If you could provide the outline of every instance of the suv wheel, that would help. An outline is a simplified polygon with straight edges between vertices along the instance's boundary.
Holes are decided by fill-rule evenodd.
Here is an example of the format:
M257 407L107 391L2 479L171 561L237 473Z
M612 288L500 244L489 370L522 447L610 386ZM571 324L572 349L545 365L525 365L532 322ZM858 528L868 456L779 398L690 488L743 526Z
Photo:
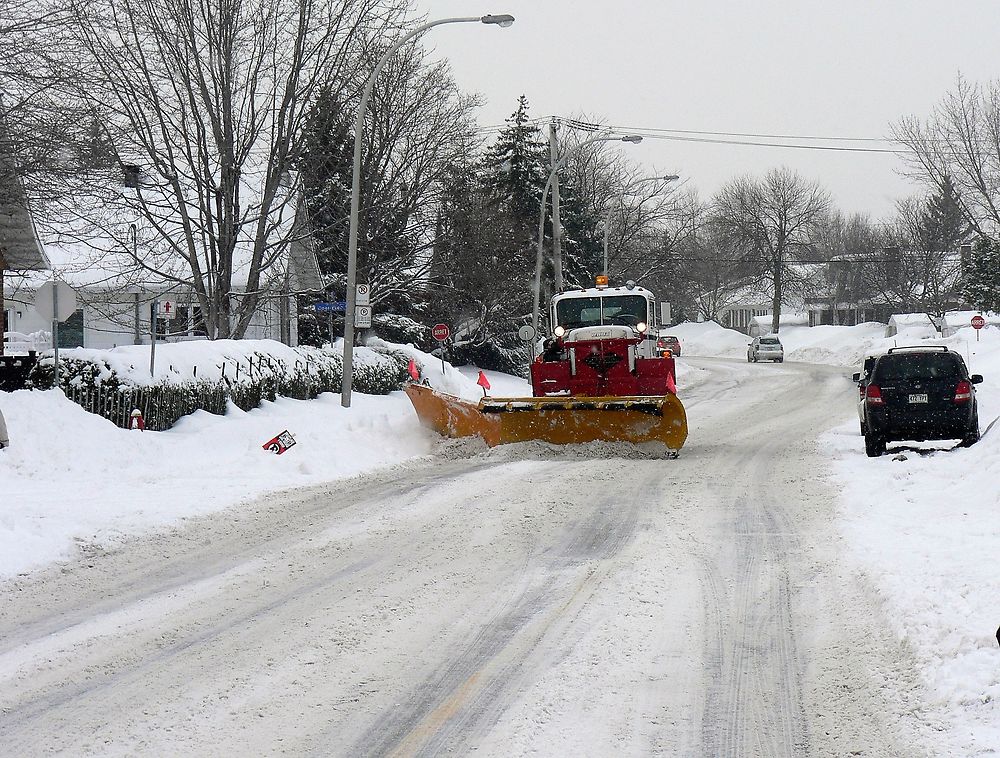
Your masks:
M880 457L886 450L886 441L878 435L872 432L865 433L865 449L867 457Z
M972 425L961 441L960 446L965 447L970 447L980 440L980 434L978 421L978 417L974 417Z

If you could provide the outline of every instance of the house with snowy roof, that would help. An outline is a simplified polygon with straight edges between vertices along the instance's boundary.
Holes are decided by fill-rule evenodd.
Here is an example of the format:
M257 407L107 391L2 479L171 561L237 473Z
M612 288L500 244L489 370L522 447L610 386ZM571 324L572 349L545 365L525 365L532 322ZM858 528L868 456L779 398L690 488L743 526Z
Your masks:
M231 225L233 233L231 262L212 257L217 242L206 238L212 230L207 225L191 234L192 215L204 212L205 202L177 202L178 195L144 179L135 165L124 165L124 177L104 185L90 181L51 206L39 225L41 243L51 263L51 273L23 272L8 290L9 331L30 335L47 334L51 324L33 308L35 290L52 277L66 282L77 291L78 310L58 330L61 347L107 348L125 344L148 344L152 341L175 341L210 337L204 309L221 301L238 304L252 293L254 303L241 336L254 339L274 339L293 346L297 344L297 295L322 290L323 284L294 176L287 178L279 189L284 195L259 213L260 187L245 178L239 188L241 214ZM230 289L224 296L204 290L214 279L193 275L192 266L232 266L225 272ZM187 254L192 241L204 243L204 249ZM158 303L170 303L170 317ZM229 320L235 324L235 306Z

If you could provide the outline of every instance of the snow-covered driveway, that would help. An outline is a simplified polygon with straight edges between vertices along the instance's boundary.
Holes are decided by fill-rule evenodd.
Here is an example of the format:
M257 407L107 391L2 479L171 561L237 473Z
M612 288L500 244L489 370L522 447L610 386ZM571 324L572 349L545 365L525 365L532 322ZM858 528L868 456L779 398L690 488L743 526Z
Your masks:
M689 382L680 377L692 432L679 460L665 460L620 449L513 446L487 451L471 444L440 444L437 457L343 483L304 490L187 522L166 536L135 539L120 549L8 582L0 609L0 753L98 755L509 755L640 756L934 755L933 732L907 703L919 699L913 663L889 631L872 593L846 559L834 523L836 503L816 436L853 414L854 389L842 370L792 363L750 366L727 360L690 359Z

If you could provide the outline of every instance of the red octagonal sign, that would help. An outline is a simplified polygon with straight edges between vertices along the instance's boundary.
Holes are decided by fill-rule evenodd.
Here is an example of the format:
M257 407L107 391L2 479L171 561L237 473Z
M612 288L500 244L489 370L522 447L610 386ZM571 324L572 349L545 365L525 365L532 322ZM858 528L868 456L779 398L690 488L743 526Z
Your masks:
M971 320L971 324L976 330L982 329L985 325L985 319L979 315L975 315Z
M431 332L434 339L438 341L446 341L450 335L450 329L446 324L440 323L433 326Z

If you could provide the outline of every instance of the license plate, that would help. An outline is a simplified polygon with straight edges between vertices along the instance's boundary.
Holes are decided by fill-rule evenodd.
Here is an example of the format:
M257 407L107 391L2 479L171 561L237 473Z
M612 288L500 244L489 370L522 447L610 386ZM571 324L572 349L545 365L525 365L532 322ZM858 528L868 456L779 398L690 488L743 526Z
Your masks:
M925 392L920 394L909 394L909 403L928 403L928 396Z

